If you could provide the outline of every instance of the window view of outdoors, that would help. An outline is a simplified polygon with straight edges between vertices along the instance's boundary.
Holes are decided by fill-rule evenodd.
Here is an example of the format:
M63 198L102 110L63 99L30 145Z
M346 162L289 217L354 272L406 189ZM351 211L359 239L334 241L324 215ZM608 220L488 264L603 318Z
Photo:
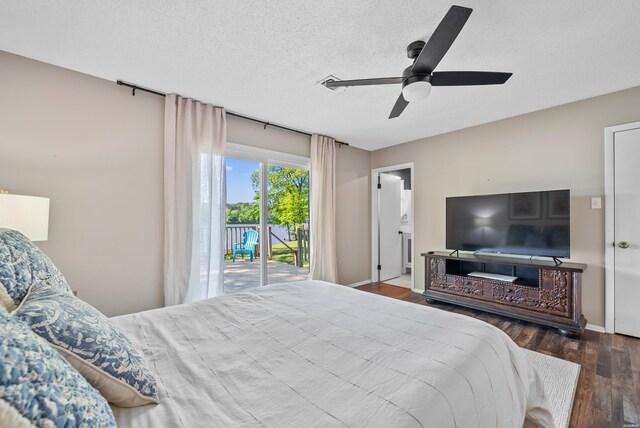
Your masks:
M268 219L270 232L268 235L269 259L273 262L268 264L267 283L273 283L304 280L308 278L309 268L309 172L301 169L272 165L268 167L267 178L268 193L267 197ZM252 177L252 181L255 189L259 179Z
M307 279L309 266L309 244L308 240L309 210L309 174L307 170L269 165L267 172L267 197L263 203L267 204L268 224L265 250L267 254L260 254L260 163L232 158L226 158L226 177L227 197L226 214L225 293L231 293L260 286L260 263L267 263L267 283L285 282Z

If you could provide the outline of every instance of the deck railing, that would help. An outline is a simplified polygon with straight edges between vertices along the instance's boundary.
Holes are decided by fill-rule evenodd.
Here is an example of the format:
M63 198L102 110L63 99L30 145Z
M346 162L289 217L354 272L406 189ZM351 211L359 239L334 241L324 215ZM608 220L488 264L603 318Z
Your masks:
M309 233L309 229L307 228L297 227L296 231L298 254L298 259L295 264L299 267L303 266L305 262L310 262Z
M309 229L301 227L296 228L297 249L292 248L285 242L272 232L270 225L267 234L267 255L270 260L272 257L273 239L275 239L283 244L294 256L294 264L299 267L303 267L304 263L309 261ZM256 225L244 225L240 226L228 225L226 227L225 252L227 256L233 254L233 247L235 243L241 243L243 239L243 233L250 229L260 232L260 227ZM260 255L259 244L255 248L256 257Z

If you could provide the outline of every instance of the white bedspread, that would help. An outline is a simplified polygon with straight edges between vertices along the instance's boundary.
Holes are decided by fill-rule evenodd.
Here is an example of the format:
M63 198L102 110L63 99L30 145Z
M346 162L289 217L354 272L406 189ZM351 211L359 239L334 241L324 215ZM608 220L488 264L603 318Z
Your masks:
M161 404L129 409L113 407L119 427L334 427L520 427L526 425L552 426L542 384L530 361L506 334L486 323L464 316L318 281L304 281L264 287L255 291L222 296L193 304L176 306L123 316L112 319L143 352L157 378Z

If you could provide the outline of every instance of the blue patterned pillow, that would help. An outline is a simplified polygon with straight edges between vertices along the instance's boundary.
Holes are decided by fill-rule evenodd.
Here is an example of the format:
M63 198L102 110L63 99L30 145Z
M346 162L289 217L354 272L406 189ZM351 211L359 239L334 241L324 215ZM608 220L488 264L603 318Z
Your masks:
M0 229L0 303L10 311L20 304L31 286L37 282L47 282L63 291L72 292L64 277L47 256L27 238L19 232L7 229Z
M69 361L109 402L122 407L132 407L158 402L156 382L143 357L132 344L103 314L77 297L44 283L39 283L32 286L24 300L13 314L28 324L34 332L45 339Z
M0 358L2 362L0 366L0 426L5 427L37 426L42 427L116 427L115 420L107 401L60 355L18 319L9 315L4 308L0 307Z

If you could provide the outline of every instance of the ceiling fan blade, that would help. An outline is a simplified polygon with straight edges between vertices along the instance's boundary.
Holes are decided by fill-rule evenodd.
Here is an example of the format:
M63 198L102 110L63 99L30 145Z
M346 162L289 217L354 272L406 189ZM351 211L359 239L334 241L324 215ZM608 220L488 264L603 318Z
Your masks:
M389 118L390 119L400 116L400 115L404 110L409 103L409 102L405 100L402 93L401 92L394 106L393 107L391 112Z
M376 85L395 84L402 83L404 77L388 77L386 78L357 79L355 80L344 80L338 81L330 80L323 83L326 87L331 88L353 86L363 86Z
M431 73L440 62L451 46L464 26L472 11L472 9L454 5L449 10L432 35L416 59L411 71L415 74Z
M467 71L448 71L446 72L434 72L431 77L431 82L432 86L460 86L483 85L491 85L504 84L512 75L512 73L502 72Z

